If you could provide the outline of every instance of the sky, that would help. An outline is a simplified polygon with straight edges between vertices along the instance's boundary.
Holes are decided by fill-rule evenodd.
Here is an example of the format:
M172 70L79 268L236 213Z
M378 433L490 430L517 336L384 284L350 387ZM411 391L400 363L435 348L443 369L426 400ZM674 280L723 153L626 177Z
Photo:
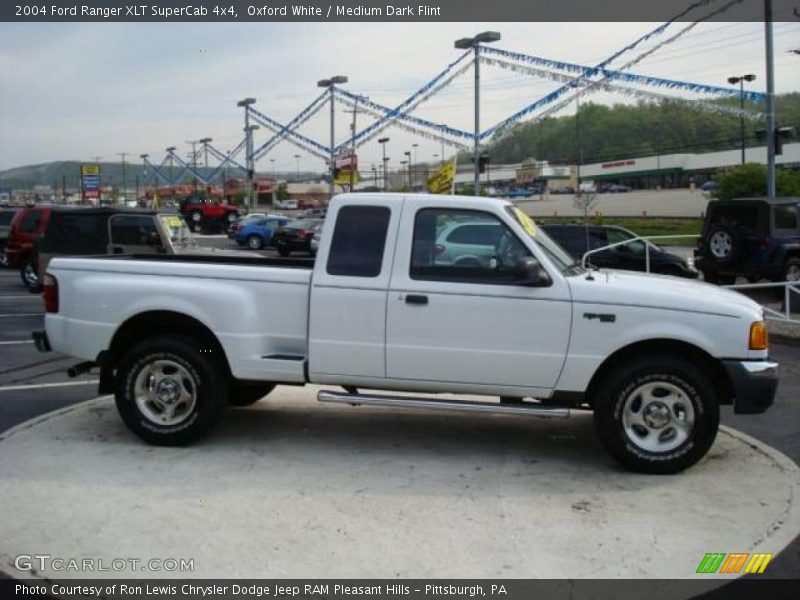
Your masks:
M390 107L400 103L459 56L452 41L488 29L500 32L503 40L492 45L506 50L588 65L595 64L657 25L651 23L143 23L0 24L0 169L57 160L118 161L122 151L134 162L145 152L158 164L169 146L176 146L185 158L191 147L187 141L211 136L215 147L226 152L243 139L243 112L235 103L248 95L257 98L256 109L282 123L288 122L320 93L317 80L340 74L348 76L347 89ZM757 78L749 89L765 90L763 24L754 23L701 23L634 66L631 71L660 77L726 86L727 76L754 73ZM481 69L481 129L487 128L558 87L558 83L483 65ZM471 69L413 112L417 116L471 132L473 125L473 77ZM800 47L800 21L775 23L776 92L800 91L800 56L789 51ZM393 127L383 133L390 138L386 149L393 169L409 150L418 162L438 159L442 144ZM323 171L324 162L284 141L257 164L261 172ZM321 110L298 131L328 146L329 110ZM612 63L617 68L687 27L687 23L677 23L664 34ZM361 170L380 164L380 146L374 139L358 149ZM335 124L337 144L349 136L352 117L337 103ZM610 103L632 100L600 92L580 100ZM268 139L271 133L264 129L255 132L256 147ZM374 121L368 114L358 114L357 130ZM570 106L558 114L569 114L575 108Z

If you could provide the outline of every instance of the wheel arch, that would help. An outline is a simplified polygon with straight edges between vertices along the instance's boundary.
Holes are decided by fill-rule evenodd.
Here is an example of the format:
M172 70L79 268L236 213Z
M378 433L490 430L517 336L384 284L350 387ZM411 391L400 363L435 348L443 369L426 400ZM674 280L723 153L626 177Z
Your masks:
M229 377L231 377L231 369L223 347L214 333L203 323L195 318L179 312L164 310L153 310L137 314L124 321L113 335L108 349L102 352L97 361L103 369L113 370L119 362L126 350L141 341L157 335L177 335L187 337L197 341L201 349L206 349L221 358L222 365Z
M606 377L614 368L628 360L644 356L660 354L672 354L687 358L709 375L711 383L715 390L720 404L732 404L733 390L729 376L721 362L699 346L684 341L664 338L639 341L625 346L617 350L605 359L595 372L590 381L585 397L590 406L598 388Z

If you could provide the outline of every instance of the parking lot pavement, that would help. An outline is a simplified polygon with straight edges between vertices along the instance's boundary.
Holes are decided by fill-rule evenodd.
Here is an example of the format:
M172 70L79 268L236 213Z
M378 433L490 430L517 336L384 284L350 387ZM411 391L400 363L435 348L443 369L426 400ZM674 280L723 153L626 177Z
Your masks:
M147 557L168 550L171 557L194 559L193 577L331 577L555 577L692 577L705 552L716 551L779 551L800 527L800 469L784 456L736 432L722 431L707 460L679 475L659 477L627 473L602 451L589 414L577 414L568 421L319 405L314 397L318 387L280 387L267 399L248 409L231 409L212 437L188 448L151 447L136 439L119 420L111 398L101 398L24 426L0 439L0 478L15 483L0 490L0 514L14 514L15 519L0 521L0 565L9 575L9 560L24 548L45 548L52 556L92 555L110 564L113 556Z
M55 353L39 354L31 341L31 331L44 328L42 296L29 294L22 284L18 272L11 270L0 270L0 431L43 413L79 402L96 396L96 385L90 384L97 377L87 374L75 379L67 378L66 369L79 361Z

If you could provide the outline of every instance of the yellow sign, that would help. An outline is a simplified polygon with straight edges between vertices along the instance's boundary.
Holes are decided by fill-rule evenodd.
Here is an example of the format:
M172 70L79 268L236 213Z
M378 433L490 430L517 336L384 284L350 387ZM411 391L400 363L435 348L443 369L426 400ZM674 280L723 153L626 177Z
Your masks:
M99 165L81 165L80 169L82 175L100 175L100 169Z
M446 194L451 192L456 172L455 160L451 160L444 164L429 177L427 184L427 188L430 193L437 194Z
M175 228L179 229L183 226L183 222L181 218L177 216L173 215L162 216L162 221L166 227L171 228Z
M532 219L518 208L514 206L513 210L518 220L528 234L532 237L536 237L536 228L535 224Z
M344 185L349 186L351 182L350 173L349 169L340 169L335 179L334 178L334 183L338 185ZM353 175L353 184L358 184L360 181L360 175L357 170Z

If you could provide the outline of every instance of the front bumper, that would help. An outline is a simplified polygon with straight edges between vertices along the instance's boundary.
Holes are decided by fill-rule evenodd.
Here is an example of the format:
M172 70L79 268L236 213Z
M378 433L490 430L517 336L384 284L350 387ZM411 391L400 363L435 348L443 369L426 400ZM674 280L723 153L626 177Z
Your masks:
M52 350L46 331L32 331L32 336L36 349L41 352L48 352Z
M732 386L734 410L736 414L756 414L765 412L773 403L778 383L778 363L767 361L753 361L723 360L723 364L728 374Z

